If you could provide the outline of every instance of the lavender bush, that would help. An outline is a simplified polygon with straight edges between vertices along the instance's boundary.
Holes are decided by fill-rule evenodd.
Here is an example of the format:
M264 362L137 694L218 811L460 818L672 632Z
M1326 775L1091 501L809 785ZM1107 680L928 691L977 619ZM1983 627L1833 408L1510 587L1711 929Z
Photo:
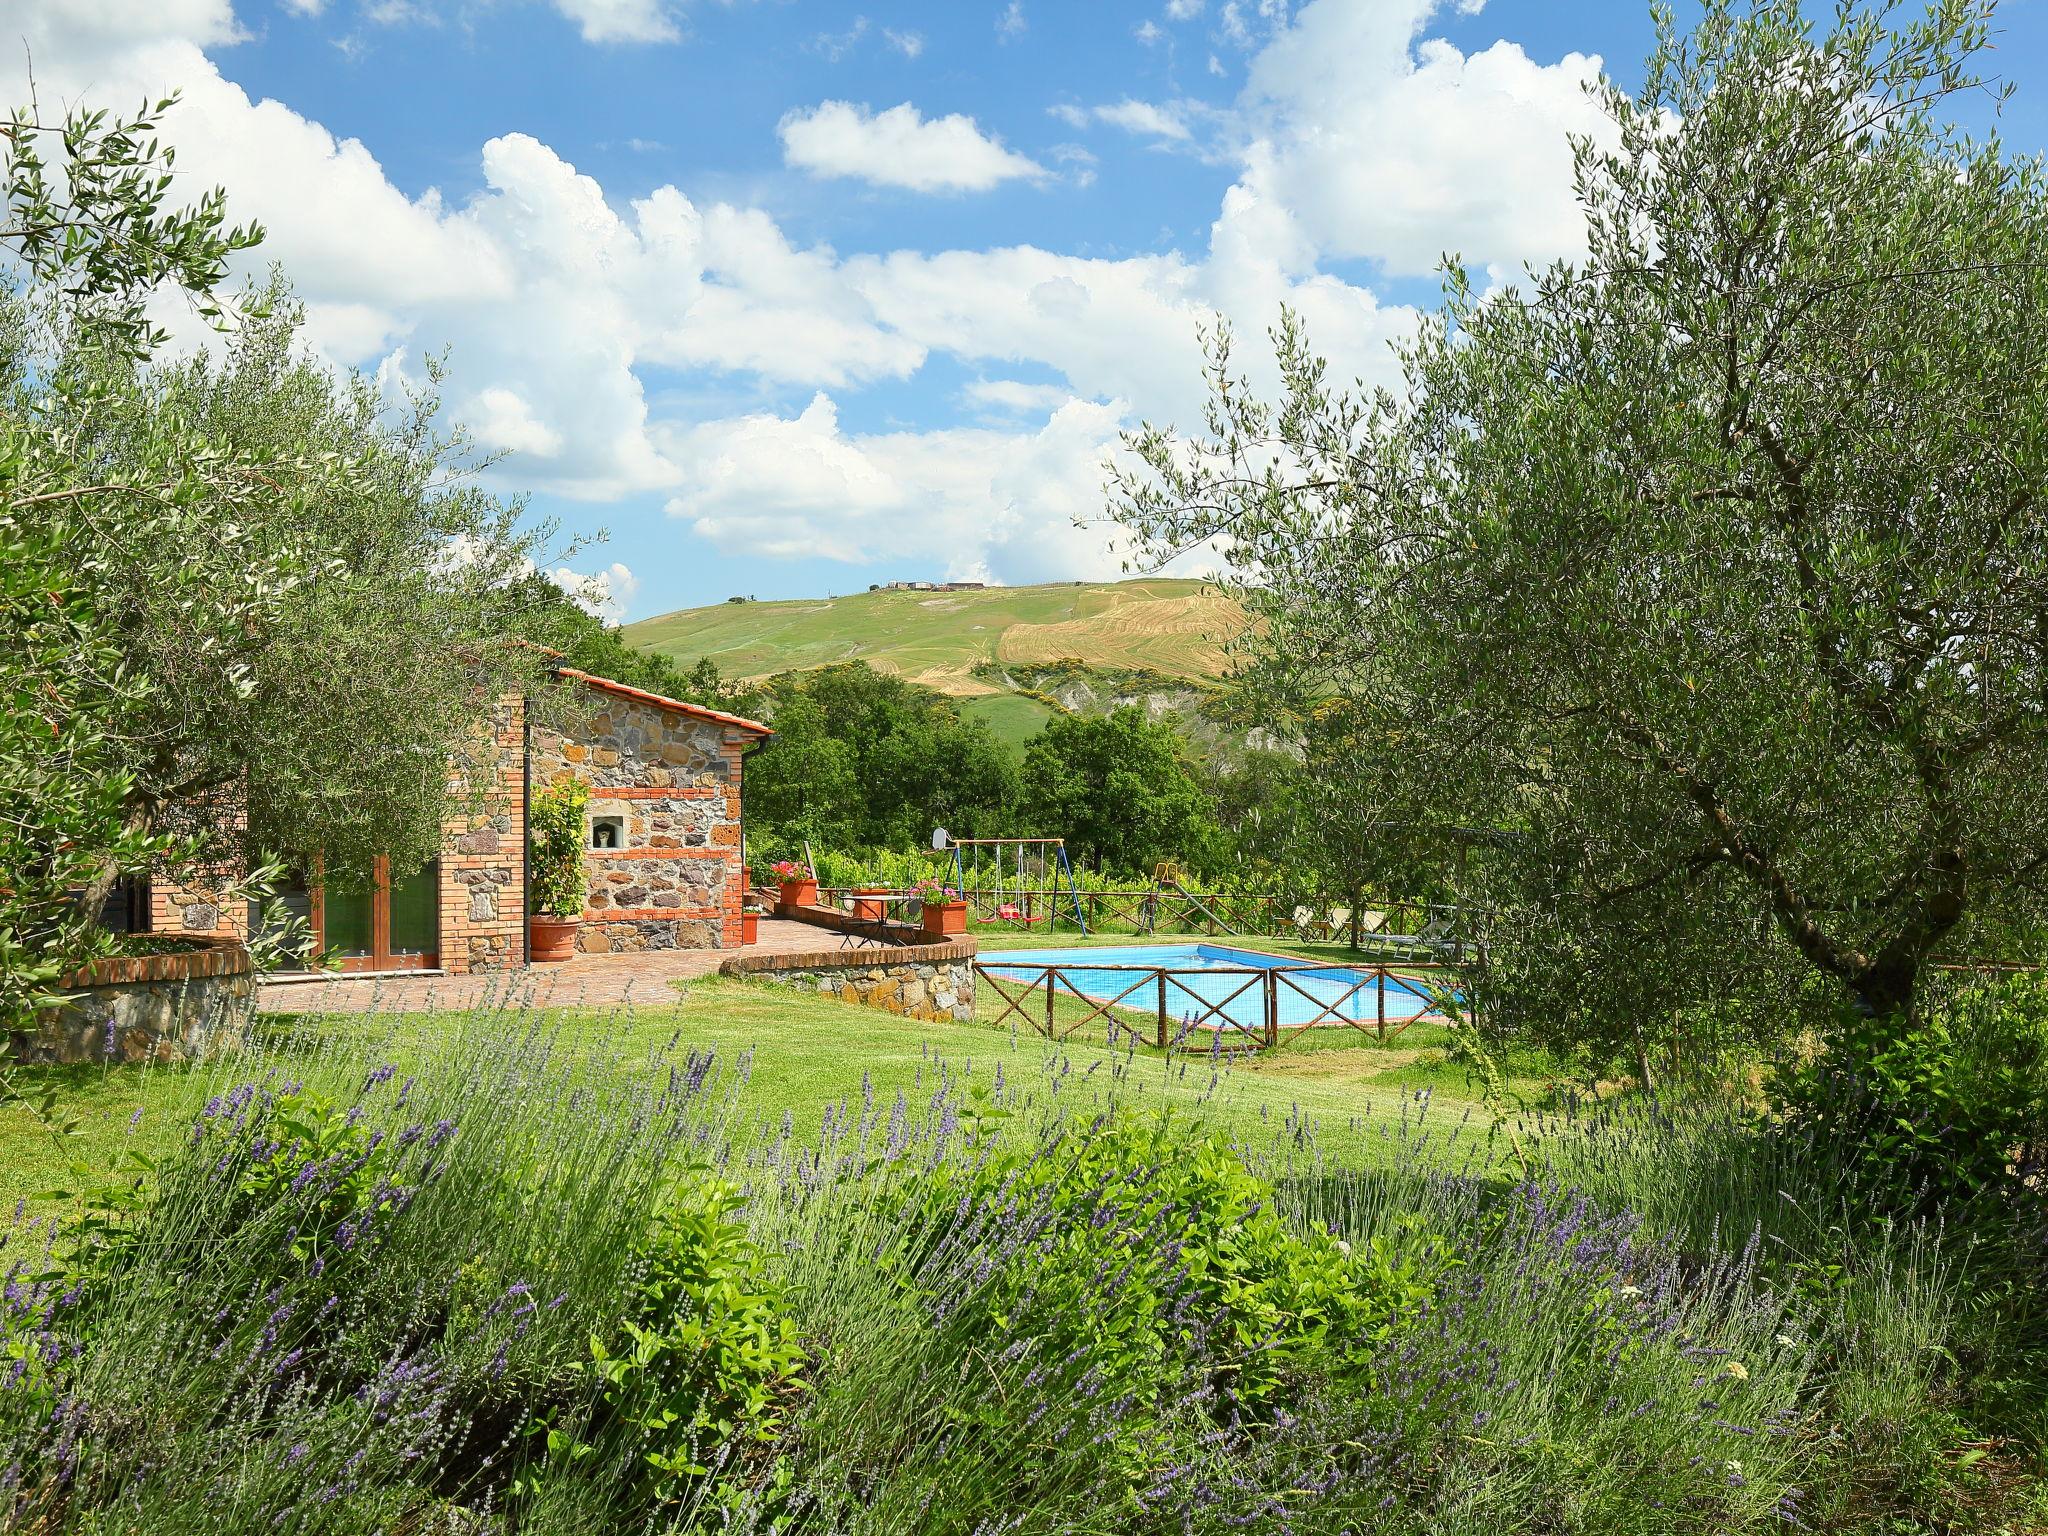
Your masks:
M1850 1232L1749 1123L1705 1113L1606 1112L1495 1135L1416 1110L1384 1128L1386 1157L1325 1158L1311 1126L1294 1119L1261 1145L1227 1143L1203 1120L1142 1114L1052 1057L992 1082L931 1059L908 1094L833 1106L818 1127L748 1125L735 1106L748 1064L677 1052L631 1066L570 1055L547 1029L481 1014L416 1071L397 1071L371 1046L309 1039L203 1106L181 1147L82 1222L17 1219L0 1249L0 1532L547 1533L1103 1533L1895 1530L1899 1519L1961 1523L1994 1491L2012 1505L2009 1452L1966 1463L1957 1360L1970 1346L1970 1257L1933 1226Z

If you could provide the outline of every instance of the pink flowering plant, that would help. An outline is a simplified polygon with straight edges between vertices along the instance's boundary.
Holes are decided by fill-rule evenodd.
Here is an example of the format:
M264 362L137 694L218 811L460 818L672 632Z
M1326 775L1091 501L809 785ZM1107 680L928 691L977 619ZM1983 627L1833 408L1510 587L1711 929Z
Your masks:
M910 893L916 896L924 906L947 906L959 904L965 899L959 889L940 880L927 878L915 882L910 888Z

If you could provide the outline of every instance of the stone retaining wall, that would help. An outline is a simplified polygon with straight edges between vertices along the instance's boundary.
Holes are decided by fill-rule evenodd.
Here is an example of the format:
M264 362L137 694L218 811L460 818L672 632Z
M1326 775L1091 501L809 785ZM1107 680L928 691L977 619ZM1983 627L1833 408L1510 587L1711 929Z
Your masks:
M837 999L923 1020L972 1022L975 1014L974 940L968 939L941 943L738 956L720 966L722 975L758 978L833 996Z
M39 1013L32 1028L7 1031L7 1053L14 1061L37 1064L101 1061L170 1062L234 1049L242 1043L255 1010L256 980L250 954L238 941L202 939L168 953L104 959L62 979L57 989L67 995L63 1003Z

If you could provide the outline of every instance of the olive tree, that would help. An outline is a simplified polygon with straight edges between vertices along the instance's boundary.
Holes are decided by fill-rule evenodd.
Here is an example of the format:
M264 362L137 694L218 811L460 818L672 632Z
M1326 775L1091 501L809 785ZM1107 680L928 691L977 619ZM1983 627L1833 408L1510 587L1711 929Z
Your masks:
M1275 707L1306 712L1341 699L1355 725L1342 769L1391 850L1434 858L1471 902L1494 910L1499 996L1558 1029L1618 1033L1709 1002L1780 1005L1815 992L1886 1013L1910 1009L1931 958L2027 932L2042 913L2048 844L2048 208L2040 164L1959 134L1943 115L1989 38L1990 4L1951 0L1920 17L1849 7L1817 28L1793 5L1711 0L1689 35L1665 15L1641 92L1601 87L1613 135L1574 146L1587 253L1483 294L1451 259L1443 307L1400 352L1402 389L1337 389L1292 316L1275 332L1284 386L1277 404L1255 398L1217 343L1206 432L1135 434L1141 466L1111 480L1118 513L1162 550L1221 539L1258 621L1248 641Z
M45 995L84 950L91 921L74 897L108 862L145 863L169 848L126 827L124 806L130 783L115 723L138 685L122 671L115 634L66 559L68 523L57 516L30 528L0 510L0 747L0 1020L16 1005ZM0 487L9 484L22 470L21 446L0 434Z
M96 952L95 909L77 895L110 868L139 867L186 852L171 835L135 825L126 808L133 786L129 726L148 689L122 652L118 622L104 601L112 583L84 528L89 509L116 494L179 502L203 495L216 465L183 453L146 455L119 488L104 482L67 433L48 431L28 402L66 387L62 380L33 379L29 295L62 296L79 349L100 356L134 358L161 339L147 305L161 289L183 290L207 319L224 318L211 297L234 253L260 238L254 226L229 227L217 193L190 207L167 207L162 176L170 158L152 136L161 103L130 120L80 112L52 122L31 107L0 119L0 239L13 281L0 298L0 377L8 383L8 408L0 411L0 1022L45 999L67 969Z
M233 300L223 296L233 256L261 238L254 227L229 227L221 193L174 205L171 152L156 136L168 101L123 120L81 112L53 124L30 108L0 122L0 244L10 256L0 294L0 584L0 801L0 1016L31 1006L57 975L107 945L94 929L101 898L120 874L158 868L241 873L273 853L322 862L331 877L362 876L383 855L402 873L432 856L445 818L480 791L483 727L497 698L534 680L545 658L517 641L542 530L479 488L465 440L436 427L435 373L393 411L367 382L318 364L297 341L299 315L281 281ZM161 304L179 295L224 338L175 362L162 361Z
M106 597L136 667L152 681L148 706L134 718L135 779L128 804L145 824L173 828L233 861L276 856L322 867L330 879L364 879L380 857L405 874L435 856L447 817L475 799L494 769L483 721L500 695L527 690L542 669L542 653L516 643L536 598L529 580L546 528L523 528L520 509L481 490L463 436L437 426L436 371L393 408L370 380L320 364L299 343L300 308L276 281L223 345L173 363L129 368L99 363L74 418L85 452L118 467L145 455L165 425L191 443L218 444L262 489L228 512L216 499L177 506L122 504L117 515L93 518L93 541L119 579ZM227 524L259 557L214 541Z

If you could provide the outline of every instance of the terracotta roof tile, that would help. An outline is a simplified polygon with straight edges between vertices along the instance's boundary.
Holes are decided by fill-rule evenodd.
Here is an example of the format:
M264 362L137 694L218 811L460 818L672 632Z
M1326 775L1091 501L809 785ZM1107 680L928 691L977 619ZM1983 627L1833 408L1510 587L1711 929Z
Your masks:
M751 719L660 695L566 666L558 666L554 669L557 675L629 699L766 736L774 734L771 727Z

